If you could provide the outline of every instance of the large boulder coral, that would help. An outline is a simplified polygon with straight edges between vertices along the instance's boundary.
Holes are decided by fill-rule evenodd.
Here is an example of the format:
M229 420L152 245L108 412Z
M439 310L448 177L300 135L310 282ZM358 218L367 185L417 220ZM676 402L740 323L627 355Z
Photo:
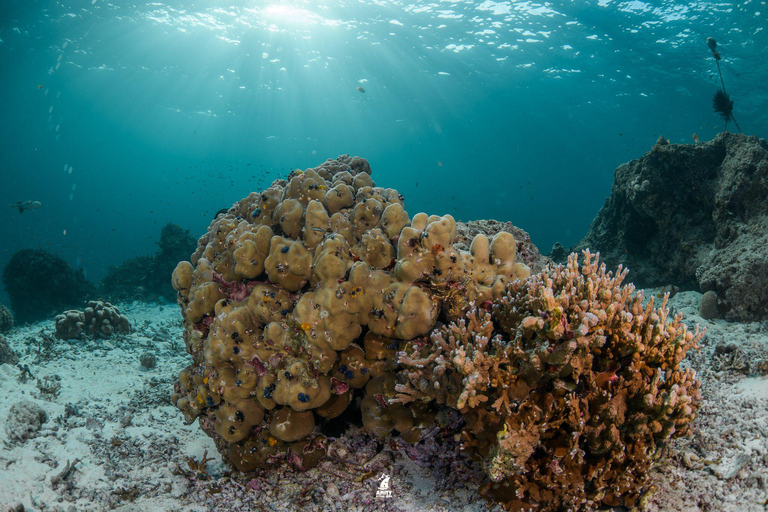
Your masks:
M75 270L65 261L56 255L45 250L33 249L24 249L15 253L5 266L3 273L3 282L11 304L17 323L32 322L46 319L57 312L70 307L75 307L85 302L87 296L93 292L93 284L86 279L82 269Z
M490 482L480 490L512 510L555 510L593 509L601 505L633 507L649 488L648 469L657 453L671 438L687 434L700 401L699 384L692 370L679 367L688 350L695 347L702 334L689 332L679 316L670 319L665 296L660 307L655 307L653 298L644 306L642 293L633 295L634 285L623 285L627 270L611 275L588 250L580 267L575 253L570 255L567 266L550 267L525 282L513 282L507 295L493 306L493 314L473 310L467 319L434 330L430 342L410 342L398 356L405 382L395 386L399 404L435 402L460 411L466 422L463 432L465 452L483 461Z
M725 132L702 144L670 144L663 138L643 157L616 168L611 194L593 222L587 235L571 250L598 249L604 261L611 266L621 264L632 269L632 280L640 286L664 286L670 284L716 292L719 310L728 321L752 321L768 318L768 225L768 142L757 137Z
M366 160L345 155L303 172L298 169L263 192L250 194L212 222L190 261L180 262L172 276L183 315L186 347L195 361L180 374L173 399L190 423L198 418L201 428L214 438L220 451L239 469L246 471L285 459L305 468L317 463L324 451L321 424L342 414L355 397L362 397L361 409L365 428L383 437L395 430L412 443L423 429L432 423L434 411L420 405L390 404L384 397L394 396L396 351L408 341L428 334L437 321L459 320L475 303L487 306L504 295L508 284L531 273L528 267L518 260L516 239L508 232L499 232L491 238L481 234L474 237L467 251L455 248L456 223L451 216L408 215L396 190L374 186Z

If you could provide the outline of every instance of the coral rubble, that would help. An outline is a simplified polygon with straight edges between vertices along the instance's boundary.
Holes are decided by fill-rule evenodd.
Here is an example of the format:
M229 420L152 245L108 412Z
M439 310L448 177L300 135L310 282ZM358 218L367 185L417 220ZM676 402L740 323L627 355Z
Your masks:
M84 311L72 310L66 311L55 318L55 336L60 339L80 339L84 337L99 338L108 338L117 333L130 333L132 329L130 323L126 317L120 313L117 307L108 302L96 301L90 301Z
M663 138L643 157L616 168L612 191L591 226L588 235L571 250L587 248L600 251L604 261L611 266L622 264L632 269L634 282L640 286L661 286L672 283L685 287L699 287L702 292L715 291L719 313L728 321L754 321L768 318L768 218L768 144L765 140L741 134L721 133L709 142L694 145L670 144Z

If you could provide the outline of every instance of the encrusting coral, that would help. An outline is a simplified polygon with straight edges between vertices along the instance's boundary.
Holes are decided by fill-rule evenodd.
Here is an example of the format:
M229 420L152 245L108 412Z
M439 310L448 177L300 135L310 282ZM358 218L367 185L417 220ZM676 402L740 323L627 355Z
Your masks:
M494 305L491 313L475 310L458 322L434 330L430 341L409 342L398 358L405 382L396 386L398 403L434 401L460 411L465 419L463 449L482 460L491 482L480 490L514 510L558 510L599 506L633 506L648 487L647 471L659 448L672 437L688 434L693 417L700 404L699 383L691 369L682 370L679 363L704 334L689 332L679 315L670 320L665 297L660 308L654 308L653 298L644 306L642 293L633 294L633 285L622 285L628 271L620 269L615 276L598 263L598 257L584 251L584 263L579 267L577 254L570 255L567 266L550 267L528 280L511 283L508 294Z
M119 312L117 307L108 302L96 301L89 301L84 311L76 310L69 310L55 317L55 336L60 339L81 339L86 336L94 338L108 338L117 333L131 333L132 329L129 320Z
M645 472L657 448L672 436L685 434L700 400L693 372L679 370L680 361L700 336L686 331L679 317L670 320L664 307L643 306L631 286L622 286L626 271L613 276L588 251L580 268L574 254L566 267L548 267L534 277L518 255L518 243L510 233L476 234L466 251L455 248L456 224L452 216L407 215L398 191L374 186L367 160L345 155L305 171L296 170L261 193L252 193L213 221L189 261L179 262L171 278L182 310L185 344L194 362L180 373L172 399L190 423L196 420L236 469L247 472L285 461L305 470L323 459L332 420L353 408L359 409L365 429L377 436L399 435L404 443L415 443L453 408L463 416L463 450L484 462L489 481L480 491L511 509L583 508L592 504L632 505L647 486Z
M398 191L374 186L367 160L346 155L303 172L296 170L261 193L253 193L214 220L189 262L180 262L172 276L184 317L186 345L195 362L180 374L174 400L190 422L196 418L238 469L248 470L285 457L306 469L323 451L317 423L341 415L357 393L362 396L363 425L380 435L388 435L394 428L413 442L434 417L426 408L387 403L385 397L394 396L396 348L406 341L429 333L439 316L460 319L472 302L485 303L503 296L506 284L530 274L528 267L516 261L516 240L508 233L476 237L468 253L452 248L457 226L453 218L417 214L410 220Z

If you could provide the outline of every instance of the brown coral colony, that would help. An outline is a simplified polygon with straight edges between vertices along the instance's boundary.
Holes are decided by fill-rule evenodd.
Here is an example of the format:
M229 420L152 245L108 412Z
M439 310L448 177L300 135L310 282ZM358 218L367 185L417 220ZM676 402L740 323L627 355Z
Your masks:
M173 399L189 423L196 419L238 471L248 471L286 460L303 469L317 465L325 452L321 424L359 406L365 429L381 437L397 434L413 444L443 409L454 408L464 415L464 451L484 462L490 483L481 491L512 509L519 506L545 510L596 503L632 505L647 486L645 472L657 447L671 437L685 433L698 405L698 382L678 365L700 336L687 332L679 317L669 320L665 308L646 307L622 282L625 272L613 277L588 252L581 268L573 254L567 267L552 267L533 277L517 255L515 239L508 233L476 236L468 252L455 249L456 224L452 216L407 215L398 191L374 186L367 160L345 155L303 172L296 170L261 193L252 193L214 220L189 261L180 262L172 276L184 319L186 348L195 362L180 373Z

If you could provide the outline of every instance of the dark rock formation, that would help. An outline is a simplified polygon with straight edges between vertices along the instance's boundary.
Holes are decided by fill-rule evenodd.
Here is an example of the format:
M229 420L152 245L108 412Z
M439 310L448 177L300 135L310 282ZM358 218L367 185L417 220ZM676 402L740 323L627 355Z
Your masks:
M18 361L18 357L9 345L6 339L2 336L0 336L0 365L4 364L8 364L15 365Z
M101 294L114 301L141 300L158 300L172 302L177 294L171 285L171 276L178 262L189 258L197 247L197 241L191 236L189 231L169 222L162 230L158 251L152 256L141 256L130 259L119 265L111 267L101 283Z
M13 328L14 324L14 319L12 314L10 310L5 306L0 303L0 333L3 333L9 331Z
M588 247L601 253L601 258L610 268L622 264L631 269L629 278L640 286L660 286L672 283L685 288L698 288L703 292L714 290L718 297L718 309L726 320L748 321L768 318L768 171L768 142L757 137L725 132L706 143L692 145L672 144L661 138L649 153L616 169L612 191L590 228L588 235L571 250L579 250Z
M82 269L74 270L66 261L54 254L44 250L32 249L24 249L15 253L8 262L3 272L3 283L10 298L11 306L17 323L32 322L49 318L64 309L79 306L85 302L93 289L92 283L86 279Z

